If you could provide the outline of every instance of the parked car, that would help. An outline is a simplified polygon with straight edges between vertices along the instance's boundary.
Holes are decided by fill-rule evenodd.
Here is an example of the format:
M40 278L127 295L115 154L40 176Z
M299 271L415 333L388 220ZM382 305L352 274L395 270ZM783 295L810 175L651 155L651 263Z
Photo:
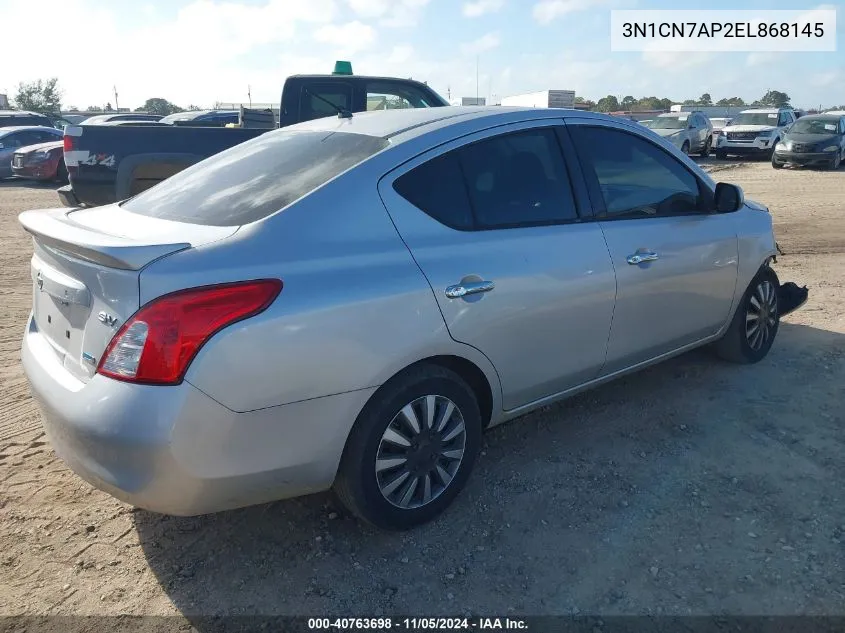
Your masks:
M0 178L12 177L12 155L21 148L41 143L62 139L62 132L52 127L34 126L0 127Z
M713 144L716 145L717 143L717 138L722 132L724 128L731 124L732 119L728 118L723 118L712 118L710 119L712 127L712 133L714 141Z
M82 121L79 125L95 125L111 123L121 121L158 121L164 118L160 115L135 113L117 113L113 114L105 114L92 116Z
M63 150L63 141L60 139L20 148L13 153L11 165L13 175L29 179L49 181L53 180L61 182L67 180L67 171L64 163Z
M238 124L239 116L239 110L203 110L201 111L190 111L175 113L162 118L160 122L173 125L188 124L198 126L223 127L230 123Z
M53 121L45 115L34 112L15 110L0 110L0 128L11 127L36 126L41 126L54 127Z
M209 122L171 121L172 125L142 129L136 126L74 126L66 128L65 143L65 158L69 173L70 184L58 190L63 205L70 206L94 206L108 204L137 194L200 160L267 132L269 128L219 128L228 121ZM302 121L329 116L337 117L367 110L367 99L375 95L391 97L390 103L409 108L446 107L447 102L425 84L408 79L343 75L293 75L286 80L282 94L280 126L284 127ZM192 116L190 112L177 115Z
M465 485L478 453L483 429L698 346L713 344L719 356L741 364L763 360L776 338L780 316L801 301L784 302L771 262L777 253L770 214L764 206L744 199L740 187L716 182L688 157L638 124L583 111L491 107L377 111L312 121L262 135L198 163L127 201L96 209L24 211L19 221L34 237L33 308L23 340L22 362L55 450L83 479L129 503L167 514L201 514L333 488L355 514L383 528L410 528L441 513Z
M845 116L821 114L819 115L805 115L786 130L780 142L776 146L771 160L773 168L781 168L785 165L821 166L836 170L845 158Z
M717 137L716 152L717 158L723 159L729 155L754 155L770 157L773 153L775 147L782 137L785 129L797 120L792 109L788 108L770 108L768 109L750 109L742 112L734 118L729 125L724 127L721 134Z
M679 148L685 154L697 153L703 156L709 156L713 140L711 123L705 115L695 112L673 112L659 115L646 126L660 136L664 137Z

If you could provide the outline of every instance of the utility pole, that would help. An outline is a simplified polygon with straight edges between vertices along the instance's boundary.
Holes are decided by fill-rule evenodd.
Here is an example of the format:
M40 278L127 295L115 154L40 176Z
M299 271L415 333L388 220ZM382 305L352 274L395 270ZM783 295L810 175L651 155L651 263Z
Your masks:
M250 108L252 107L251 94L251 86L248 85L248 96Z
M115 111L119 111L118 94L116 87L117 86L113 86L113 90L115 102Z
M478 104L479 90L479 57L477 54L476 61L476 105Z

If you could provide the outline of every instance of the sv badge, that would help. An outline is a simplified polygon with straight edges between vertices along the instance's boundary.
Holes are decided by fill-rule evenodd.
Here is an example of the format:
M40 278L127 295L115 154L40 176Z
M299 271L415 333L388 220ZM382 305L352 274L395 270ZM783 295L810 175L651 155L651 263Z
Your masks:
M109 314L104 311L100 311L98 314L98 320L102 323L111 327L114 327L118 323L118 319L112 315Z

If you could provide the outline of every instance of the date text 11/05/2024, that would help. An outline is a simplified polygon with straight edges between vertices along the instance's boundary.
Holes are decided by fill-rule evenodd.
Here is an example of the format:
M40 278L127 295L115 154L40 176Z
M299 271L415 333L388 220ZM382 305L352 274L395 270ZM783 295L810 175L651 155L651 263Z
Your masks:
M307 625L309 630L347 631L428 630L440 631L451 630L528 630L527 623L523 619L505 617L455 618L432 617L406 618L377 617L379 618L309 618Z

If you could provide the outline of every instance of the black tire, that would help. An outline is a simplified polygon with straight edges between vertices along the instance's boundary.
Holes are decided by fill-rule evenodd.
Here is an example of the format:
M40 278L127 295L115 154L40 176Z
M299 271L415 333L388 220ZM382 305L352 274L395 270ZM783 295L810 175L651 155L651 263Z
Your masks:
M829 167L830 170L834 171L838 170L841 164L841 158L838 152L836 156Z
M720 160L726 160L727 156L726 152L721 150L716 150L715 154L717 159Z
M684 141L684 142L681 149L682 153L686 155L689 155L690 151L690 144L688 141Z
M780 316L777 303L779 283L777 276L771 268L764 266L758 273L745 291L733 318L723 337L713 345L716 354L723 359L738 364L751 364L759 362L768 354L776 337L779 326ZM748 333L748 329L753 328L753 321L748 321L747 316L751 313L756 313L759 318L773 317L773 324L767 319L766 331L759 336L766 338L759 341L759 346L751 344L757 332ZM772 289L772 310L763 313L755 308L753 301L756 300L759 306L761 297L766 294L765 283Z
M482 423L480 411L474 392L457 373L437 365L423 364L412 368L387 382L377 391L358 416L346 444L334 485L335 492L340 500L353 514L379 528L391 530L409 529L432 520L446 509L466 484L481 445ZM405 406L427 395L436 395L452 401L463 419L464 429L463 456L451 480L432 500L417 507L402 508L389 501L382 492L376 473L376 461L385 432ZM412 475L406 481L416 478L419 483L420 478Z
M783 164L778 162L774 156L773 156L771 160L772 167L776 169L781 169L785 166Z
M700 156L705 158L710 156L711 151L712 147L712 137L708 137L702 150Z
M68 183L68 174L66 166L63 158L59 163L57 167L56 177L56 181L62 183Z

